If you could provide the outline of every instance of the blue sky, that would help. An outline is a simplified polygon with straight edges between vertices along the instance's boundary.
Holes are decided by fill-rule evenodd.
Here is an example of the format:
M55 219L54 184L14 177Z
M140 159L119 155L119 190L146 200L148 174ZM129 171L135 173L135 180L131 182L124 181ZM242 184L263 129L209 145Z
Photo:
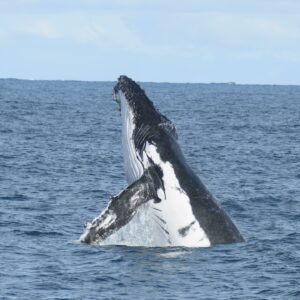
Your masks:
M269 84L300 84L300 0L294 0L164 0L26 0L0 0L0 78L5 78L83 80L115 80L121 74L126 74L139 81L174 82L227 82Z

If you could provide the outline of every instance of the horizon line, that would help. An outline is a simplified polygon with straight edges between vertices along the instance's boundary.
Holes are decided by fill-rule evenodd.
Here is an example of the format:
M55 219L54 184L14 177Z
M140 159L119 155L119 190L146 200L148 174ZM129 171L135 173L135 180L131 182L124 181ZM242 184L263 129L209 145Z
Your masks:
M299 84L279 83L241 83L233 81L215 82L203 82L175 81L174 82L168 81L152 81L134 80L141 83L145 83L166 84L208 84L206 85L213 84L217 84L238 85L250 85L271 86L300 86L300 82ZM4 78L0 78L0 80L10 80L31 81L50 81L75 82L73 81L80 82L108 82L110 83L117 82L117 80L93 80L71 79L37 79L27 78L7 77L2 77Z

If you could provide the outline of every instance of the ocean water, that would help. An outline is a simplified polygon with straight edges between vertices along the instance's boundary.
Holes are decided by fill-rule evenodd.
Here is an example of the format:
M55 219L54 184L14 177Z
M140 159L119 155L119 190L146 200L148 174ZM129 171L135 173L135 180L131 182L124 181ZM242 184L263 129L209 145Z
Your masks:
M273 86L251 85L141 83L154 104L176 124L180 144L189 163L232 218L246 239L245 243L198 249L86 245L78 242L85 222L90 221L106 206L109 196L119 193L126 185L121 148L121 121L116 105L111 99L114 82L40 81L4 80L0 81L0 299L231 299L300 299L300 86Z

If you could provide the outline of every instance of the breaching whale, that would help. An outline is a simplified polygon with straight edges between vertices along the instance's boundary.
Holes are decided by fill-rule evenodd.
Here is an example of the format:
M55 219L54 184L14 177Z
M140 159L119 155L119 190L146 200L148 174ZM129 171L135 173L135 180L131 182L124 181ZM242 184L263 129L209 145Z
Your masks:
M90 223L86 225L85 231L80 238L80 242L93 243L101 243L111 235L130 222L135 216L139 209L148 209L155 222L157 228L151 232L160 236L158 246L207 247L213 245L240 242L244 239L234 224L212 195L186 162L178 143L176 130L173 123L156 109L151 101L137 83L124 75L119 77L118 81L113 90L113 98L119 104L122 121L122 142L126 175L129 186L116 196L111 198L106 209Z

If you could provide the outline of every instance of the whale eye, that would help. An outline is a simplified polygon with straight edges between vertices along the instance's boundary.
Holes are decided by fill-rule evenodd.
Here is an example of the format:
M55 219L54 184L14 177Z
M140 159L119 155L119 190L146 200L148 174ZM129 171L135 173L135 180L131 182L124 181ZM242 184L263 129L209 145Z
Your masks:
M161 199L157 197L154 197L153 200L155 204L162 202L161 201Z

